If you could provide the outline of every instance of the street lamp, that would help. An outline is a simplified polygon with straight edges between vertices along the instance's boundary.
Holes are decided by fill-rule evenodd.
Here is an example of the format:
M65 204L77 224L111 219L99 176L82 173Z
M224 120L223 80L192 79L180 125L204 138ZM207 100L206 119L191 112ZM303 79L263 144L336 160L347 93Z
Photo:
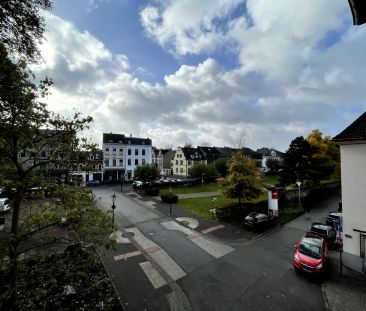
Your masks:
M301 183L302 182L298 181L296 183L298 187L298 200L299 210L301 207L301 192L300 194Z
M116 197L115 192L112 196L112 221L114 226L114 211L116 207L114 203L115 203Z

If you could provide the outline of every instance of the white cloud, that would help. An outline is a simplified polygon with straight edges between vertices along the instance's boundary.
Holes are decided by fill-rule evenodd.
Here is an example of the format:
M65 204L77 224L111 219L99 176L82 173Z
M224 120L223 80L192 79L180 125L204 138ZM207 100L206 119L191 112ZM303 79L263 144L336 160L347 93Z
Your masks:
M243 5L243 0L203 0L199 1L191 0L172 0L168 1L162 1L155 5L148 5L140 11L140 16L141 22L149 36L150 36L160 44L178 55L183 55L195 53L199 53L203 51L211 51L225 45L225 31L220 26L219 21L224 19L237 8L239 4Z
M164 47L178 55L190 53L208 53L227 43L234 44L239 63L236 69L227 70L220 64L220 60L210 57L195 65L181 65L176 71L166 75L163 83L146 82L153 77L143 68L131 68L127 55L113 55L103 43L87 32L81 32L72 24L52 15L47 16L48 29L47 42L42 49L46 63L36 71L40 74L49 74L56 81L49 102L50 107L65 114L72 112L73 108L93 116L95 121L91 135L100 143L102 132L114 132L152 138L154 144L163 147L170 143L176 146L189 142L195 145L206 143L223 146L235 145L242 132L246 132L246 144L252 148L270 146L285 150L292 139L299 135L307 135L313 129L318 128L326 134L334 135L351 121L356 112L366 108L366 74L363 69L366 52L366 28L352 28L347 5L343 0L304 1L282 0L247 0L247 16L231 18L232 11L239 5L243 5L243 1L199 1L156 1L142 10L140 16L143 25L150 36ZM339 32L341 37L330 44L320 45L332 31ZM344 26L348 16L350 25Z

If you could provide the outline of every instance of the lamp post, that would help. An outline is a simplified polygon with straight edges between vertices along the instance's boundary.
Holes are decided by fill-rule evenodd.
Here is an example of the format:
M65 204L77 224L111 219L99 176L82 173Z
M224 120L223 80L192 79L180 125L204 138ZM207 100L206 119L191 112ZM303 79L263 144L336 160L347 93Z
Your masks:
M116 207L114 203L115 203L116 197L115 192L112 196L112 222L114 226L114 211Z
M301 183L302 182L298 181L296 183L298 187L298 200L299 210L301 207L301 192L300 194Z

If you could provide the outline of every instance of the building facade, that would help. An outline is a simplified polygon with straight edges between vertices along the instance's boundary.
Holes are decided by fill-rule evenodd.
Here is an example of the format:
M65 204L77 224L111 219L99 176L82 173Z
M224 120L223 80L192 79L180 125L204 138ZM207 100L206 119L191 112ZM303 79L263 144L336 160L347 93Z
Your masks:
M175 152L175 153L171 160L172 175L189 176L188 170L195 164L208 164L204 156L198 148L184 147L183 148L179 147Z
M148 164L152 164L152 141L148 138L144 138L128 137L122 134L104 133L103 136L103 157L104 161L103 170L103 181L113 181L132 180L134 177L135 168L139 165Z
M343 131L332 139L340 145L341 163L342 204L343 226L343 265L360 272L366 272L366 261L365 257L366 241L366 206L365 208L366 197L366 112Z

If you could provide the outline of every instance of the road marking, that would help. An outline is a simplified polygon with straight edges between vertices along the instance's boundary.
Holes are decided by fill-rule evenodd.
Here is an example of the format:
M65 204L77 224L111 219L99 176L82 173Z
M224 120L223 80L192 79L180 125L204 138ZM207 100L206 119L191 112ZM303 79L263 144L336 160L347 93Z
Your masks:
M186 225L192 229L194 229L198 227L199 226L199 222L195 219L187 217L179 217L175 218L175 220L181 223L187 224L186 223L188 224Z
M152 266L150 262L146 261L148 262L145 262L139 263L140 266L145 273L148 278L152 284L155 289L159 288L167 284L167 283L157 270Z
M115 256L114 255L114 260L116 261L124 259L125 260L127 260L127 258L133 257L143 254L139 251L133 251L135 252L131 252Z
M146 202L141 200L137 198L135 198L135 201L142 205L147 207L150 208L154 208L155 210L156 206L152 205L156 203L152 201L146 201Z
M146 249L145 250L146 252L150 254L160 250L162 249L158 246L156 246Z
M122 236L122 232L119 230L114 231L110 236L110 239L115 241L116 243L121 244L126 244L130 243L130 241L129 239Z
M169 230L177 230L183 232L187 237L189 239L198 246L205 251L214 257L219 258L235 250L227 245L211 239L186 227L181 225L174 221L167 221L160 224Z
M226 227L223 225L219 225L209 228L206 229L201 231L201 233L205 234L218 230L223 229Z
M157 264L175 281L187 275L178 264L158 245L143 235L139 229L135 227L124 229L128 232L135 233L133 238L136 243L140 245L141 248L148 252L150 256L155 262Z

